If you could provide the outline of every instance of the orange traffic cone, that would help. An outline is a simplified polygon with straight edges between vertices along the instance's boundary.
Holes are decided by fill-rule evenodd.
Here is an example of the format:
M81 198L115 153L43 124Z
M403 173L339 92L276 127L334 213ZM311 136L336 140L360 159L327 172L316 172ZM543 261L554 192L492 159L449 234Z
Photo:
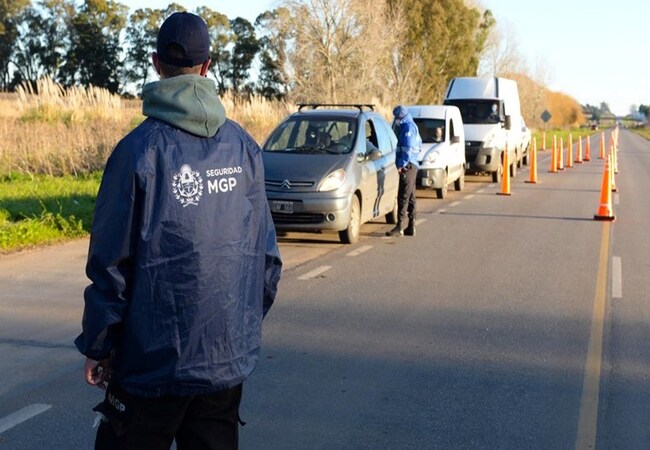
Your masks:
M586 141L585 156L583 160L586 162L589 162L590 160L590 136L588 135L587 134Z
M610 152L608 156L608 160L610 168L610 182L611 190L612 192L616 192L618 191L615 180L615 170L613 170L614 162L614 156L612 151L610 148Z
M532 153L530 156L530 178L525 183L537 183L537 147L536 138L533 138L533 144Z
M582 138L580 137L578 137L578 146L576 158L575 163L581 164L583 163L582 152Z
M563 142L563 138L560 138L560 143L559 147L558 156L557 170L561 171L565 171L564 165L563 152L564 154Z
M509 152L507 143L506 143L504 155L503 160L503 170L501 192L496 193L498 195L511 195L510 170L508 152Z
M602 133L601 131L600 148L599 155L599 159L605 159L605 141L604 130Z
M573 159L572 138L572 134L569 134L568 139L567 161L567 166L565 167L572 168L573 168Z
M550 166L549 172L553 173L557 173L557 139L555 134L553 137L553 143L551 151Z
M619 173L618 166L618 148L616 144L616 140L615 139L613 147L612 145L613 156L612 161L613 173L617 174Z
M612 196L610 186L610 176L609 161L606 161L602 179L601 189L600 204L596 214L594 216L594 220L611 221L615 221L615 216L612 207Z
M546 133L544 130L543 135L542 150L546 150Z

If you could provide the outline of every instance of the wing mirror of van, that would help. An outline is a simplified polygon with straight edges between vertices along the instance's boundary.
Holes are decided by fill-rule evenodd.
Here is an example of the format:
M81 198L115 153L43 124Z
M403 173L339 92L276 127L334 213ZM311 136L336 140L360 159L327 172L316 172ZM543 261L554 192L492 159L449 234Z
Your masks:
M456 144L460 142L460 137L458 136L452 136L451 138L451 142L452 144Z
M512 125L511 115L506 115L505 118L504 126L506 130L510 130Z

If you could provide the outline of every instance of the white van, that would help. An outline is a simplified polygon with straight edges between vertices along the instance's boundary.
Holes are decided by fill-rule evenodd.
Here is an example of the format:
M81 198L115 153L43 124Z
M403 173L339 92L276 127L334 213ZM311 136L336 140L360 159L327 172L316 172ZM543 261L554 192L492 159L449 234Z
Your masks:
M464 188L465 165L465 137L461 115L459 109L454 106L432 105L414 105L406 107L418 127L419 133L422 140L422 144L418 159L419 167L417 182L419 187L435 189L438 199L445 198L450 184L454 183L455 190L460 191Z
M503 157L507 145L508 151L508 159L511 176L516 176L517 168L522 162L527 163L526 149L522 148L522 130L524 126L521 114L520 103L516 81L498 77L485 78L469 77L453 78L448 87L444 104L456 106L460 109L465 130L467 170L470 173L491 173L493 182L499 182L503 173Z

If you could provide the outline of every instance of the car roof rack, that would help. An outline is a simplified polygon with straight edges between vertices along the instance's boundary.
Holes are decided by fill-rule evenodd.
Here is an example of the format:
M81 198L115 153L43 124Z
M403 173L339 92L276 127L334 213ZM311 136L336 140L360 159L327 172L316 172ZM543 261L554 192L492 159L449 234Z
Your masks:
M315 103L298 103L298 112L302 111L303 108L307 108L316 109L320 107L353 107L358 109L362 112L366 108L371 111L374 111L374 104L337 104Z

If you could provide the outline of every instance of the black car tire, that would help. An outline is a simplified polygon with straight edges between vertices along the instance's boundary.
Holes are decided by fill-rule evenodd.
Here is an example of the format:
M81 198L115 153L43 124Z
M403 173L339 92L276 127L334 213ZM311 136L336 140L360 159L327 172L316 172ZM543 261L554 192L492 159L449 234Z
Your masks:
M347 244L353 244L357 242L360 234L361 220L361 213L359 200L357 196L353 194L351 202L350 217L348 225L346 229L339 231L339 237L342 243Z
M461 169L461 173L458 178L454 181L454 186L456 191L461 191L464 189L465 179L465 169L463 166Z

